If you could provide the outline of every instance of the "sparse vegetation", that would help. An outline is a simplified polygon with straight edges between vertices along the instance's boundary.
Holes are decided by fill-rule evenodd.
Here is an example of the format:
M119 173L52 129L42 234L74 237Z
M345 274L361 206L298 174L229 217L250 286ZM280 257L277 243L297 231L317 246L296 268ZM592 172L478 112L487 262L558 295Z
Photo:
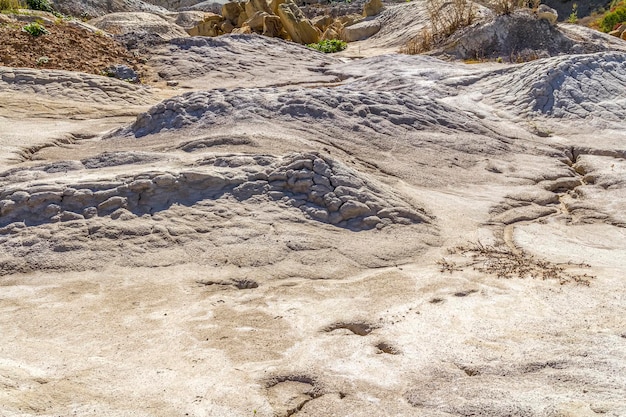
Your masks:
M22 5L20 1L18 0L0 0L0 11L12 11L20 9Z
M598 26L600 30L607 33L617 28L621 23L626 22L626 1L623 0L613 5L612 5L611 9L602 17L597 21Z
M567 19L568 23L570 23L574 24L578 22L578 7L577 3L574 3L572 7L572 11Z
M495 0L493 3L492 8L497 15L508 15L512 13L516 10L526 7L528 7L528 0Z
M472 24L476 18L476 12L473 3L467 0L453 0L448 4L443 0L430 0L427 4L427 9L430 25L422 30L418 36L410 40L401 50L402 53L413 54L421 53L431 50L436 44L449 37L459 29L468 26Z
M307 47L318 50L318 51L326 53L332 53L339 52L347 48L347 43L343 41L339 40L323 40L316 43L308 44Z
M37 37L41 35L45 35L49 33L49 32L44 26L37 22L33 22L26 25L21 30L29 34L34 37Z
M539 259L532 255L523 251L514 251L505 245L493 246L486 246L479 242L453 248L449 251L450 255L462 255L464 260L458 263L447 259L443 259L437 262L440 267L440 271L451 273L469 268L501 278L509 279L514 278L537 278L545 280L550 279L558 280L560 284L575 283L588 286L594 277L587 274L576 274L567 270L568 267L585 268L591 267L586 264L558 264L545 260Z

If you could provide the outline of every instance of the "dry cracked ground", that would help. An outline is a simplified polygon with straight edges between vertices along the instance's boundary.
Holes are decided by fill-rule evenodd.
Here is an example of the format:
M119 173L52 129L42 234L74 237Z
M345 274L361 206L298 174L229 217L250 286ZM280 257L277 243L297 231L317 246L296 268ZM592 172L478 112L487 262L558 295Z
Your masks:
M622 50L553 57L516 65L466 64L428 57L390 54L352 60L327 56L298 45L252 35L177 40L155 48L148 64L180 84L175 88L140 86L84 73L0 67L0 416L415 416L624 417L626 410L626 54ZM380 51L381 38L374 38L371 51ZM367 40L359 45L367 56Z

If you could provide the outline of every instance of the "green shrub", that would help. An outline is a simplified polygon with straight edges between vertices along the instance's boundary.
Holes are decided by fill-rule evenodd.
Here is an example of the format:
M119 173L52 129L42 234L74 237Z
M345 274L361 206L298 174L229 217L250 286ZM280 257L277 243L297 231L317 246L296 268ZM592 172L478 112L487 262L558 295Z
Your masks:
M334 39L336 40L323 40L313 44L309 44L306 46L325 53L333 53L341 51L347 48L347 43L343 41Z
M578 7L577 3L574 3L572 7L572 11L567 20L568 23L570 23L574 24L578 22Z
M28 8L29 8L33 10L37 10L49 12L53 13L53 9L49 2L49 0L26 0L26 1Z
M19 0L0 0L0 10L4 10L11 11L16 10L21 8L21 4Z
M32 23L25 25L21 30L29 34L34 37L36 37L42 35L48 34L49 32L44 26L37 22L32 22Z
M615 29L616 26L623 22L626 22L626 5L622 4L621 6L617 8L612 10L608 13L600 20L599 25L600 29L604 32L609 32Z

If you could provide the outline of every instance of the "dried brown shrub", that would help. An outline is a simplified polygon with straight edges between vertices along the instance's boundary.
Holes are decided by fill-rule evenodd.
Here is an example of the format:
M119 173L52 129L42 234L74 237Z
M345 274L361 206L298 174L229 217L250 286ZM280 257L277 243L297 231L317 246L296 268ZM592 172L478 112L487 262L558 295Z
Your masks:
M506 245L492 246L484 245L479 242L456 247L448 251L452 255L462 255L464 259L460 264L444 259L438 262L441 272L448 272L461 271L467 268L471 268L477 271L495 276L499 278L532 278L558 280L561 285L568 283L575 283L589 286L591 281L596 277L586 274L577 274L567 270L572 267L581 268L589 268L588 264L557 264L534 256L523 251L514 251Z
M406 45L401 49L401 53L414 54L430 51L438 43L449 37L459 29L471 25L476 18L476 11L473 3L468 0L429 0L426 4L429 22L429 25L421 31L419 35L408 41Z

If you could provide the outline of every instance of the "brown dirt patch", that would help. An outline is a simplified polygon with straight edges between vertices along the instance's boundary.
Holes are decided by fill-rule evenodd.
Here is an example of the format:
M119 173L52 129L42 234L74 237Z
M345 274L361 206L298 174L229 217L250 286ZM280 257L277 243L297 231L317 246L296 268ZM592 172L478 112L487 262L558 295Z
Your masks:
M34 37L22 30L25 22L14 22L0 25L0 65L12 67L26 67L44 69L58 69L96 74L101 74L106 67L115 64L122 64L131 67L140 74L145 73L140 63L140 58L136 57L131 53L119 42L102 34L92 33L86 30L72 26L62 21L54 25L45 25L50 34ZM42 57L48 57L44 64Z

